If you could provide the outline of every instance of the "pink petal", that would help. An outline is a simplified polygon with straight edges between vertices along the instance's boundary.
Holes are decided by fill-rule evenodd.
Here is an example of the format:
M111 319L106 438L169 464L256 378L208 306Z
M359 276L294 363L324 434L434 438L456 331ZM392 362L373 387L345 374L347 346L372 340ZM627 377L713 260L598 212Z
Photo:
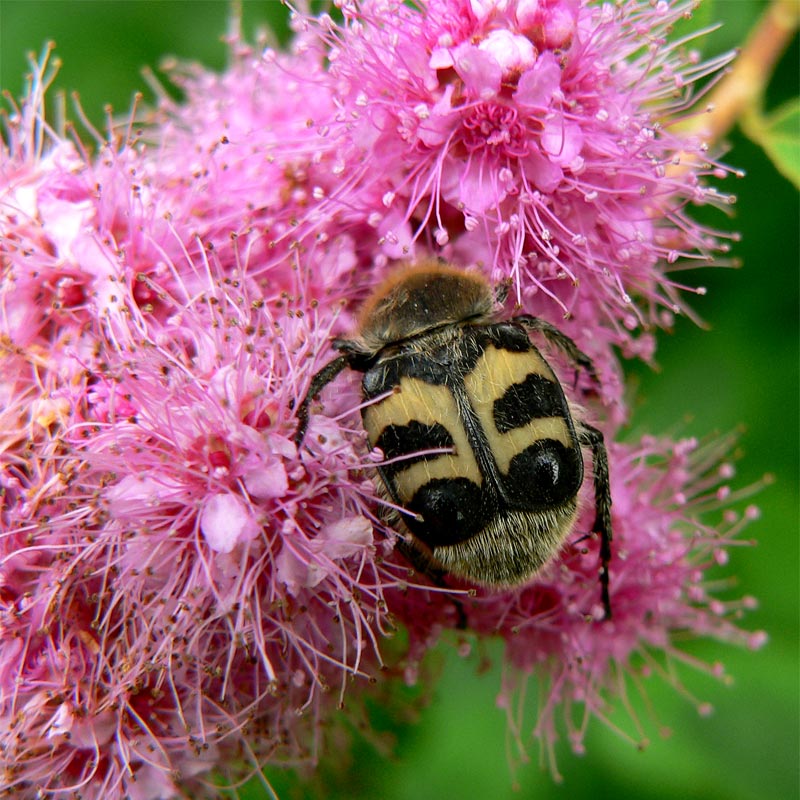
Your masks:
M245 484L248 492L254 497L260 499L269 499L284 496L288 490L288 477L283 463L277 460L253 470L245 476Z
M518 86L514 96L515 101L521 105L546 108L550 105L553 95L560 86L561 76L561 69L554 55L548 51L540 55L532 69L527 70L519 79Z
M476 215L481 215L488 209L496 206L506 197L506 192L496 181L496 170L486 164L484 159L475 158L464 168L459 177L458 188L458 198L465 210Z
M539 190L548 193L554 191L561 181L563 177L563 171L555 164L535 151L532 151L524 160L524 170L526 178Z
M309 589L318 585L326 576L326 571L317 563L302 560L291 548L284 546L275 560L277 577L280 582L284 583L290 594L297 596L302 589Z
M544 129L541 134L540 140L544 150L553 157L553 161L561 166L571 163L581 151L583 144L583 134L579 126L574 123L566 123L562 115L555 115L546 121Z
M223 553L230 553L237 544L252 539L257 532L257 527L247 508L241 499L230 493L212 495L206 502L200 517L200 528L205 538L212 550Z
M489 99L495 96L499 91L502 78L502 68L491 55L468 43L463 43L454 51L454 66L456 71L462 79L469 94L477 98Z
M176 482L162 475L157 479L153 476L140 477L136 475L126 475L119 482L107 490L106 497L115 516L124 516L139 513L143 506L156 506L169 499L173 499L180 493L181 487Z
M454 66L453 58L449 48L440 48L442 47L433 49L429 62L429 66L434 70L441 69L446 69Z
M344 518L324 526L314 544L316 550L323 553L330 559L345 558L362 552L373 543L373 528L371 522L362 516Z
M491 56L506 74L531 68L536 60L535 50L531 42L525 37L505 29L497 29L490 32L488 36L479 44L479 50Z

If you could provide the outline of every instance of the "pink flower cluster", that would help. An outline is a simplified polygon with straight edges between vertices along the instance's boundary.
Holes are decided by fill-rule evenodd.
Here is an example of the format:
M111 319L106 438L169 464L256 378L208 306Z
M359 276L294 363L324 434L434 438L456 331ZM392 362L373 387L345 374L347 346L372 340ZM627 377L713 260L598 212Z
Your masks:
M596 541L572 542L532 585L511 592L447 592L412 574L396 552L376 498L374 458L360 429L358 379L342 376L313 411L306 452L294 447L294 407L331 353L330 338L349 329L358 303L397 260L433 254L511 284L514 305L561 326L596 361L603 386L592 413L610 441L626 417L618 352L650 358L653 330L683 308L669 267L725 251L720 236L691 220L687 206L724 201L705 179L716 172L702 144L671 131L693 101L691 86L716 68L665 35L689 4L632 0L607 5L567 0L422 0L413 6L386 0L342 0L340 20L296 12L291 52L256 51L233 34L230 67L219 76L194 66L177 67L172 79L186 91L183 104L164 99L147 117L114 124L93 144L51 127L44 115L47 59L36 68L28 95L6 120L0 189L0 796L155 799L215 795L217 785L270 764L314 763L323 749L323 724L376 681L413 680L422 658L448 628L462 627L462 637L502 637L508 646L503 701L530 674L548 687L536 730L551 746L564 732L579 751L585 726L576 729L568 710L578 703L599 716L620 689L619 672L679 657L676 630L758 646L763 636L739 631L735 621L752 600L722 602L710 594L708 574L754 511L727 512L717 531L699 517L729 501L726 443L657 440L610 445L615 543L611 575L614 620L600 623ZM405 649L390 638L399 628L407 631Z

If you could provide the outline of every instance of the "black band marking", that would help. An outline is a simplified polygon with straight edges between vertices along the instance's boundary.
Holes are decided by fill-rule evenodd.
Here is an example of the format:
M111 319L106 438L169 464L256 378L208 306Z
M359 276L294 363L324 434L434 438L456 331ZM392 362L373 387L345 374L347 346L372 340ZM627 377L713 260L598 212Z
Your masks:
M388 425L381 432L375 444L382 450L387 461L400 460L381 466L382 471L390 477L418 462L427 459L435 459L436 455L419 455L420 451L428 451L439 448L452 448L454 444L452 436L442 424L428 425L412 419L407 425Z
M537 373L530 373L523 382L511 385L502 396L495 401L493 407L493 414L495 425L500 434L516 428L522 427L534 419L552 417L565 417L565 406L561 390L554 382Z
M422 521L407 518L406 523L413 533L430 547L435 547L454 544L470 538L478 533L486 526L493 515L491 508L487 508L487 496L478 485L465 478L433 479L429 481L418 490L408 507L422 517Z
M556 506L575 496L582 482L583 476L583 467L579 449L566 447L560 442L550 439L543 439L536 442L512 458L507 476L503 483L507 498L513 505L518 503L524 508L544 508Z

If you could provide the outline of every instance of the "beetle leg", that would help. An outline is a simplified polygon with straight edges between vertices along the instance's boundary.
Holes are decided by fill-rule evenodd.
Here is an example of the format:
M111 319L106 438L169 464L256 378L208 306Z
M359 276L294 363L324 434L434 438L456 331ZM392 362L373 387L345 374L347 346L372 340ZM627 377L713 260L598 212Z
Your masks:
M400 536L395 544L395 548L409 563L414 571L428 578L435 586L445 589L450 589L445 580L447 572L441 568L435 560L412 540ZM455 597L449 597L452 601L457 617L456 627L462 630L467 628L467 618L461 601Z
M600 382L592 360L578 348L574 341L554 326L542 319L529 315L518 315L511 320L520 324L529 330L540 333L550 342L557 347L577 366L585 371L589 376L593 383L599 386Z
M299 447L303 440L308 425L309 407L313 399L319 395L323 388L335 378L350 362L350 356L346 354L337 357L327 364L313 376L308 391L296 411L297 425L293 438L294 443Z
M612 536L611 507L612 501L610 491L608 457L602 431L581 421L578 426L578 435L581 443L590 446L592 451L595 501L595 518L592 529L600 535L600 579L603 604L607 621L612 617L609 587L609 565L612 555L611 546Z

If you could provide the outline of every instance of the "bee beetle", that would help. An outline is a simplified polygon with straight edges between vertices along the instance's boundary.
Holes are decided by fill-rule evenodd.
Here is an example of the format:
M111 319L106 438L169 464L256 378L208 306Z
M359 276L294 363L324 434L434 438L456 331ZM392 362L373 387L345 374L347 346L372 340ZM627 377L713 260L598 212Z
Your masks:
M596 513L592 531L600 536L600 586L606 620L611 616L608 567L611 556L611 505L607 455L602 433L582 420L573 419L564 391L551 367L530 340L529 332L539 333L596 381L593 364L571 339L545 321L525 314L502 322L493 316L494 294L486 279L429 259L395 272L363 305L355 337L333 342L341 354L317 373L297 411L296 445L301 445L307 428L310 403L346 366L363 374L363 422L371 448L380 448L385 458L378 470L390 498L407 511L402 521L410 535L401 550L419 570L427 573L444 572L485 586L508 587L526 583L556 554L574 528L578 515L577 495L584 479L583 446L591 449Z

